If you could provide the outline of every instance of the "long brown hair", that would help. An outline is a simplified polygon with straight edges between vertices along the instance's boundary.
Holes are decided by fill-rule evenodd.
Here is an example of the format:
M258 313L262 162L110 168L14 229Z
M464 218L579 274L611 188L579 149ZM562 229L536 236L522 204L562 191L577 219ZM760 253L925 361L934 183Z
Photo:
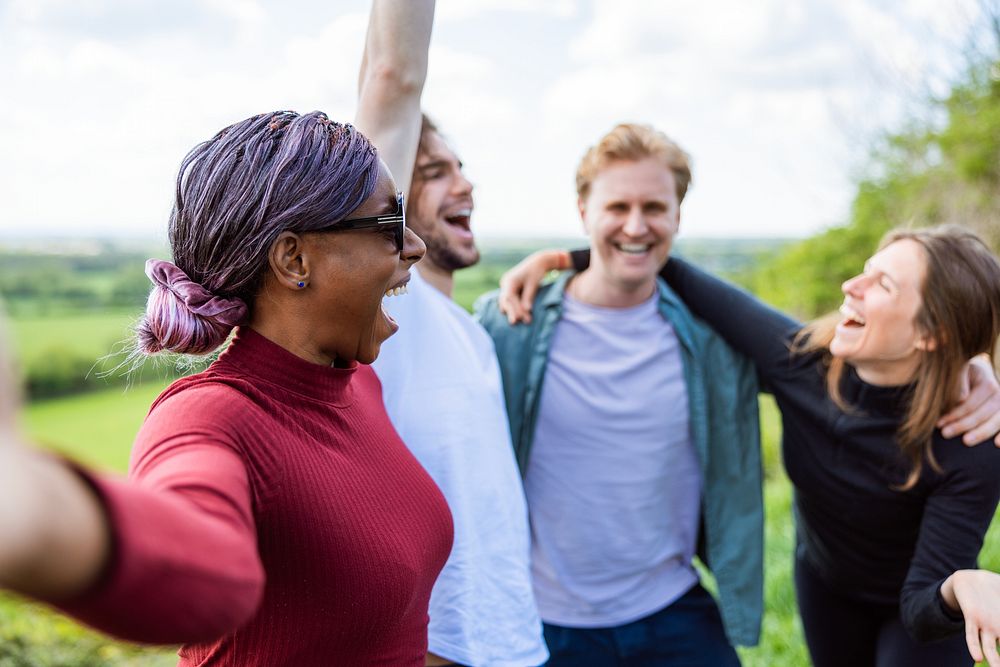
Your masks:
M916 317L917 328L936 342L931 349L921 351L919 363L912 381L907 411L897 431L897 441L904 455L911 462L911 470L901 490L913 488L921 474L925 457L934 470L941 471L930 449L936 422L955 402L955 391L968 360L980 354L993 355L1000 332L1000 261L976 234L959 226L945 225L926 229L890 231L880 243L879 250L894 242L905 239L914 241L923 248L926 260L926 272L920 288L922 303ZM828 364L827 387L832 400L844 411L850 410L839 389L846 362L829 354L829 346L840 316L835 313L811 322L799 332L792 345L793 353L825 352Z

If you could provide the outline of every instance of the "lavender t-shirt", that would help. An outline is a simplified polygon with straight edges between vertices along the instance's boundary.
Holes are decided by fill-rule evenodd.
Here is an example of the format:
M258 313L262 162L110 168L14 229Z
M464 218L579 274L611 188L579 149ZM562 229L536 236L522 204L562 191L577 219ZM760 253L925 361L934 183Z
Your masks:
M700 512L701 472L689 429L688 400L679 343L672 326L659 314L656 296L636 307L617 309L591 306L564 295L563 314L554 332L542 390L537 428L525 480L532 534L532 574L536 598L543 621L569 627L611 627L640 619L672 603L698 580L692 565Z

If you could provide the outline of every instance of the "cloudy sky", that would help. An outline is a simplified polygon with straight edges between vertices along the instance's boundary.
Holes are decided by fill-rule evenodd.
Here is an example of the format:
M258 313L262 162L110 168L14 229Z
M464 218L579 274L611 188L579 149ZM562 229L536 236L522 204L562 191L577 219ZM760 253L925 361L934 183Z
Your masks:
M694 156L695 182L683 210L682 229L687 236L798 236L844 220L867 150L879 128L897 125L913 101L936 91L962 66L961 48L978 17L974 0L439 0L424 104L461 155L476 186L475 229L483 236L570 236L578 233L573 184L575 165L587 146L619 120L648 122L668 133ZM0 0L0 96L5 102L0 131L0 237L96 235L163 238L175 171L186 150L224 126L254 113L278 109L323 110L336 119L351 120L368 7L365 0Z

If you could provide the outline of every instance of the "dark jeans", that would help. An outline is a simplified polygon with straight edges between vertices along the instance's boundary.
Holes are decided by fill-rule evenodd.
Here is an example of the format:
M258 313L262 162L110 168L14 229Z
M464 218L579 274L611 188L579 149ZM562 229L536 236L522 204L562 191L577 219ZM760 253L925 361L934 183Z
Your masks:
M740 663L735 651L727 641L718 609L713 597L697 583L693 588L667 607L645 618L620 626L608 628L570 628L544 624L544 636L551 655L547 667L738 667Z
M795 564L796 593L807 645L815 667L970 667L973 663L962 635L928 643L918 644L906 633L900 620L898 606L868 604L844 597L821 580L811 566L797 557Z

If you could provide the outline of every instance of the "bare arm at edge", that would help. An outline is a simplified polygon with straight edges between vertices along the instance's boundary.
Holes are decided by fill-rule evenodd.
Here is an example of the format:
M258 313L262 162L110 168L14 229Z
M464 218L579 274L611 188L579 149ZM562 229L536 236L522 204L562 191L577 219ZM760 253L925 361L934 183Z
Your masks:
M435 4L434 0L374 0L371 12L359 79L359 98L355 124L375 145L394 178L398 189L408 195L420 137L421 119L420 100L427 72L428 54Z
M104 509L93 490L61 460L27 448L11 438L9 430L0 436L0 521L0 585L28 595L53 600L70 598L86 590L95 583L107 564L111 551L110 529Z

